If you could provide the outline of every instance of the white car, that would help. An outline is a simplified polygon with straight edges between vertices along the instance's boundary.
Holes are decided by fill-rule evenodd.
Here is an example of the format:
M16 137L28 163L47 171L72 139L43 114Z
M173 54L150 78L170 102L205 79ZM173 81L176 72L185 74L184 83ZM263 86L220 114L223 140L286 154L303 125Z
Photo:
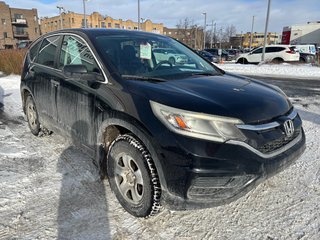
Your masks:
M153 54L154 54L157 61L169 61L172 65L179 64L184 64L188 62L188 58L186 55L179 53L174 50L170 48L156 48L154 49L153 50Z
M300 53L296 50L294 46L286 45L269 45L271 46L266 46L265 57L265 61L270 62L276 63L289 62L298 62L300 57ZM236 63L248 64L249 63L259 63L261 62L263 47L259 47L246 54L240 54L236 60Z

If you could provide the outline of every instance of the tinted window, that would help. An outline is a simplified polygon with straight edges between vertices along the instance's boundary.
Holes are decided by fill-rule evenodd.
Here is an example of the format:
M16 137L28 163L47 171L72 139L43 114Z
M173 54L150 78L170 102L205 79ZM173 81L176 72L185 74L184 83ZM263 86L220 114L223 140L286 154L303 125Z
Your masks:
M266 53L270 53L283 51L285 48L281 47L266 47Z
M46 38L42 41L42 42L38 56L37 61L37 63L47 66L52 67L54 67L54 62L56 54L57 44L58 44L59 36L54 36Z
M29 56L32 62L33 61L34 61L37 55L39 47L40 47L41 41L38 41L37 43L30 48L29 52Z
M59 64L59 68L62 69L64 65L71 64L80 64L85 65L89 73L90 72L99 72L99 68L95 61L93 56L90 51L88 47L80 38L73 36L64 36L64 39L63 39L61 51Z
M264 49L260 48L252 52L252 54L257 54L262 53L262 50Z

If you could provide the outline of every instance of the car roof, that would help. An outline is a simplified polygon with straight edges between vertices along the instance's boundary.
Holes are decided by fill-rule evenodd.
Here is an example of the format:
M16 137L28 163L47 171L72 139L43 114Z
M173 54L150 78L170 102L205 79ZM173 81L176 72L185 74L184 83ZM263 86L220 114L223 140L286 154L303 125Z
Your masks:
M82 34L92 37L92 36L107 35L118 35L126 33L130 33L130 35L143 36L151 36L166 37L166 36L154 33L147 32L134 30L118 29L114 29L96 28L74 28L70 29L66 29L58 30L47 33L42 36L47 36L55 34L63 33L67 33Z

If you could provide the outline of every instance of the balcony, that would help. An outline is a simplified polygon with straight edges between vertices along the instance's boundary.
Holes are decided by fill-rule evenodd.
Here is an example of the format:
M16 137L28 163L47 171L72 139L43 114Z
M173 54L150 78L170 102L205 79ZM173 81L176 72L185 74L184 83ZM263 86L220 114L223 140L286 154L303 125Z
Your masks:
M20 31L16 31L14 32L13 33L14 37L17 38L28 38L29 34L28 36L28 32Z
M23 18L13 18L12 20L12 24L15 25L27 25L27 20Z

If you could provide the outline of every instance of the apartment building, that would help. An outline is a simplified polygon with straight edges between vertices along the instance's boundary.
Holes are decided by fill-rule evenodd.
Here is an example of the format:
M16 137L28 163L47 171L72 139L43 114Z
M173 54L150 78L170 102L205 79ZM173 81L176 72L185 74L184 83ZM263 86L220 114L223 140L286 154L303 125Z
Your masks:
M26 9L12 8L4 2L0 0L0 49L6 49L15 48L18 43L25 41L32 41L36 39L36 38L40 36L40 27L39 25L37 9L31 8L33 9Z
M52 17L47 17L41 18L41 27L42 33L46 33L52 31L64 28L80 28L84 27L84 15L82 14L71 12L70 11L65 13L64 11L61 15ZM88 28L113 28L134 30L138 30L138 23L131 20L114 19L109 16L104 17L96 11L91 14L86 16L86 24ZM140 23L141 29L143 31L152 32L160 34L164 33L163 32L163 23L154 23L150 20L146 20Z

